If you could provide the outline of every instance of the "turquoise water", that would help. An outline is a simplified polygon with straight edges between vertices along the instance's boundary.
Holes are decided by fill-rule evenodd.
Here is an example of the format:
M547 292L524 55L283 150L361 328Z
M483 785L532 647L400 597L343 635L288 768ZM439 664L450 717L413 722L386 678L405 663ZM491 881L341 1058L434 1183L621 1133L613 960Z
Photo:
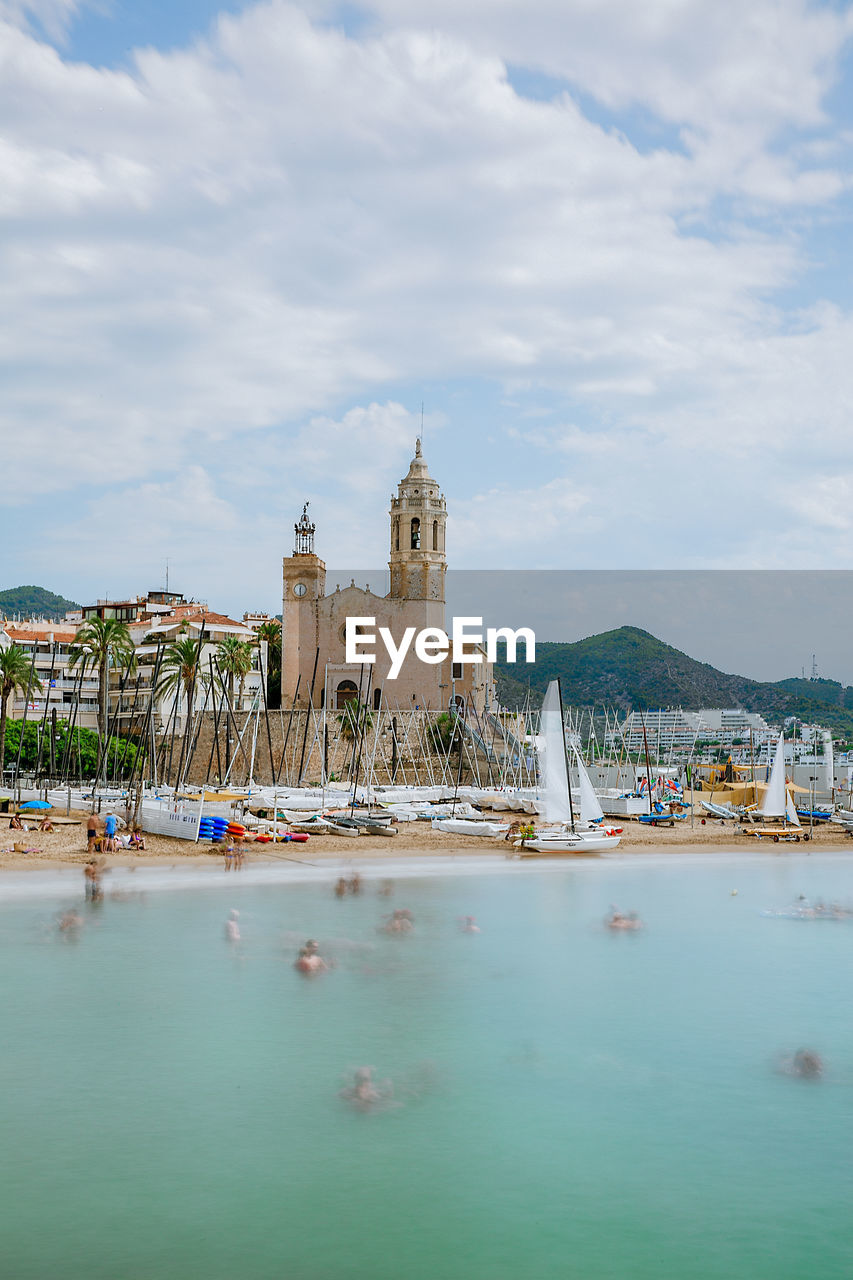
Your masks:
M853 862L843 856L742 855L481 867L477 875L401 875L389 900L367 879L361 896L335 900L329 879L313 883L286 867L275 882L204 880L88 908L76 941L55 930L59 899L24 895L0 906L2 1138L0 1274L22 1280L217 1280L238 1276L254 1280L462 1280L568 1277L833 1279L852 1275L853 1024L849 1008L853 923L762 918L761 909L785 907L798 895L853 900ZM372 1114L356 1113L337 1095L348 1071L366 1062L394 1081L402 1105ZM309 935L326 941L338 968L312 981L292 969L296 943ZM827 1071L818 1083L794 1079L777 1070L778 1057L805 1044L820 1051ZM639 912L647 928L638 935L612 934L601 923L612 902ZM403 939L377 933L382 915L397 905L413 910L417 930ZM226 943L223 923L231 906L240 908L241 944ZM137 888L169 882L141 872L113 882ZM464 935L457 920L474 913L483 932Z

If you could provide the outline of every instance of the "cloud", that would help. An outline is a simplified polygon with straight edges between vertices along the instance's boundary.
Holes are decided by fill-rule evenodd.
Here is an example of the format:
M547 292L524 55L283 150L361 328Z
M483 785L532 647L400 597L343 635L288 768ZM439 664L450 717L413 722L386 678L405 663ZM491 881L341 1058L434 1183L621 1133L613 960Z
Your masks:
M62 42L74 17L85 7L100 7L92 4L87 5L85 0L0 0L0 21L25 30L34 28L39 29L52 39Z
M654 527L635 491L638 475L688 495L683 519L747 498L751 480L731 484L731 473L778 479L808 443L848 467L850 313L840 304L784 304L784 290L802 286L815 255L810 234L849 188L849 144L825 105L850 33L849 12L787 0L758 0L748 8L686 0L503 3L378 0L363 31L347 36L332 9L272 1L217 20L207 38L175 51L138 50L124 71L69 61L26 26L24 6L3 7L0 28L0 285L11 321L0 338L2 459L13 473L40 463L37 500L57 503L105 478L132 513L151 506L159 521L124 552L139 566L180 541L195 567L206 553L240 570L232 546L274 568L296 509L312 494L332 551L386 555L386 494L406 465L424 386L446 393L446 427L428 424L436 476L453 494L460 552L471 556L521 546L532 560L551 557L559 533L602 555L600 529L617 529L616 546L655 545ZM469 378L497 384L517 405L516 474L450 406L453 386ZM536 102L513 89L510 63L547 71L566 90ZM675 129L653 147L635 142L634 109ZM64 553L117 556L121 538L101 549L78 528ZM786 518L808 524L814 517L782 484L775 491ZM529 436L523 416L529 404L564 428ZM198 524L183 518L182 478L202 509ZM604 485L619 497L603 515L597 497ZM245 532L243 503L253 506L254 540ZM36 537L54 538L49 507ZM59 0L36 15L73 14ZM722 498L694 469L737 496ZM26 499L6 485L0 503Z
M469 500L449 509L447 542L449 559L454 567L469 568L482 564L490 568L501 568L509 562L510 567L550 567L559 562L565 541L583 529L586 535L601 530L603 512L594 510L592 495L582 486L576 484L568 477L558 477L539 487L527 489L504 485L471 496Z
M613 110L640 104L664 120L693 125L710 133L721 120L737 121L742 132L786 124L815 125L825 120L822 99L837 70L840 52L853 27L850 10L798 0L754 0L746 9L736 0L721 0L710 6L703 0L651 0L639 5L630 0L531 0L465 0L371 0L364 8L382 28L393 30L402 26L440 30L512 64L538 69L579 88ZM312 11L331 17L342 12L337 3L317 0Z

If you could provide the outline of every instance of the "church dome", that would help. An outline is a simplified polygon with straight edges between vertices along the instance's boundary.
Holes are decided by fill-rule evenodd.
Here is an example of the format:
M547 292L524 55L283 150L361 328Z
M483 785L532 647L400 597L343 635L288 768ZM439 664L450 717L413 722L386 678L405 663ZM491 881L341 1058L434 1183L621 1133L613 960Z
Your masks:
M415 455L411 462L407 475L401 482L402 485L418 484L422 485L436 485L436 481L429 475L429 470L421 451L421 441L418 437L416 444L416 450Z

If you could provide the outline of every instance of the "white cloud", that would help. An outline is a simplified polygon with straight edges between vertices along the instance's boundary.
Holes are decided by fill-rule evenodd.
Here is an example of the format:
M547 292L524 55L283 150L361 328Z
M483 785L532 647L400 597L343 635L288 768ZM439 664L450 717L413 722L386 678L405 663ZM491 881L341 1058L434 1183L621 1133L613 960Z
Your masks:
M822 97L836 69L841 47L853 28L850 10L811 4L804 0L754 0L746 7L737 0L647 0L642 5L629 0L529 0L523 5L513 0L370 0L366 10L391 30L402 24L447 32L506 61L537 69L574 84L614 110L640 104L664 119L712 131L719 120L737 121L743 131L787 123L814 125L823 121ZM339 10L335 0L315 0L314 12L334 15Z
M515 488L505 485L474 495L466 502L450 508L447 540L449 556L454 567L471 568L481 564L489 568L503 568L508 558L510 567L552 567L560 562L565 540L582 531L585 537L602 529L604 511L596 510L593 498L586 487L563 475L537 488Z
M103 7L95 4L86 5L86 0L0 0L0 21L25 29L33 27L40 28L53 39L62 41L72 20L84 7Z
M24 6L4 7L0 33L0 285L11 321L0 338L6 386L0 415L5 466L41 465L38 499L106 477L133 509L146 502L159 512L158 532L133 552L139 564L181 538L194 550L250 545L233 499L264 493L253 550L274 565L293 509L314 492L328 529L347 512L347 540L385 558L385 492L404 466L418 424L400 389L477 377L499 382L560 422L569 398L576 423L530 441L586 468L538 489L526 474L511 489L498 457L481 452L486 475L453 477L458 501L481 489L455 527L468 556L527 537L532 561L542 540L568 530L581 539L606 521L584 487L619 475L617 520L629 545L644 519L632 496L637 456L665 449L668 483L694 465L778 474L808 438L810 448L847 460L851 319L838 307L814 306L789 314L773 304L774 292L802 278L808 218L849 187L849 140L825 117L824 102L850 29L850 14L793 0L634 2L627 0L436 3L378 0L374 30L354 39L280 0L220 18L207 39L176 52L140 51L126 72L68 62L24 27ZM619 132L593 122L568 92L547 103L522 99L507 79L506 62L542 69L619 112L637 106L681 131L644 154ZM192 476L198 502L219 515L209 527L182 521L175 476ZM780 501L790 518L813 519L782 487ZM714 496L697 484L690 503L712 509ZM74 11L59 0L40 17ZM214 487L203 494L198 467Z

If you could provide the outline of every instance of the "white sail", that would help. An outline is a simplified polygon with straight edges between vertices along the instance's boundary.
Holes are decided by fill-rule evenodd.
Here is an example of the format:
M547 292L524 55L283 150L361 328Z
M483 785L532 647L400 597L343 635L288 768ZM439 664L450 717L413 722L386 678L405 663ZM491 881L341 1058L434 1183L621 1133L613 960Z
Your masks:
M786 816L789 824L800 828L801 824L791 793L786 791Z
M548 823L570 823L569 797L562 718L557 682L553 680L549 685L542 707L540 733L541 737L540 754L541 789L544 800L543 816Z
M787 795L785 781L785 768L784 735L780 736L769 779L762 804L758 807L758 813L765 817L785 817L787 810Z
M834 791L834 758L832 736L831 731L823 731L823 738L824 789L831 797Z
M573 747L579 779L580 795L580 818L582 823L596 823L603 820L604 814L576 744L573 743Z

